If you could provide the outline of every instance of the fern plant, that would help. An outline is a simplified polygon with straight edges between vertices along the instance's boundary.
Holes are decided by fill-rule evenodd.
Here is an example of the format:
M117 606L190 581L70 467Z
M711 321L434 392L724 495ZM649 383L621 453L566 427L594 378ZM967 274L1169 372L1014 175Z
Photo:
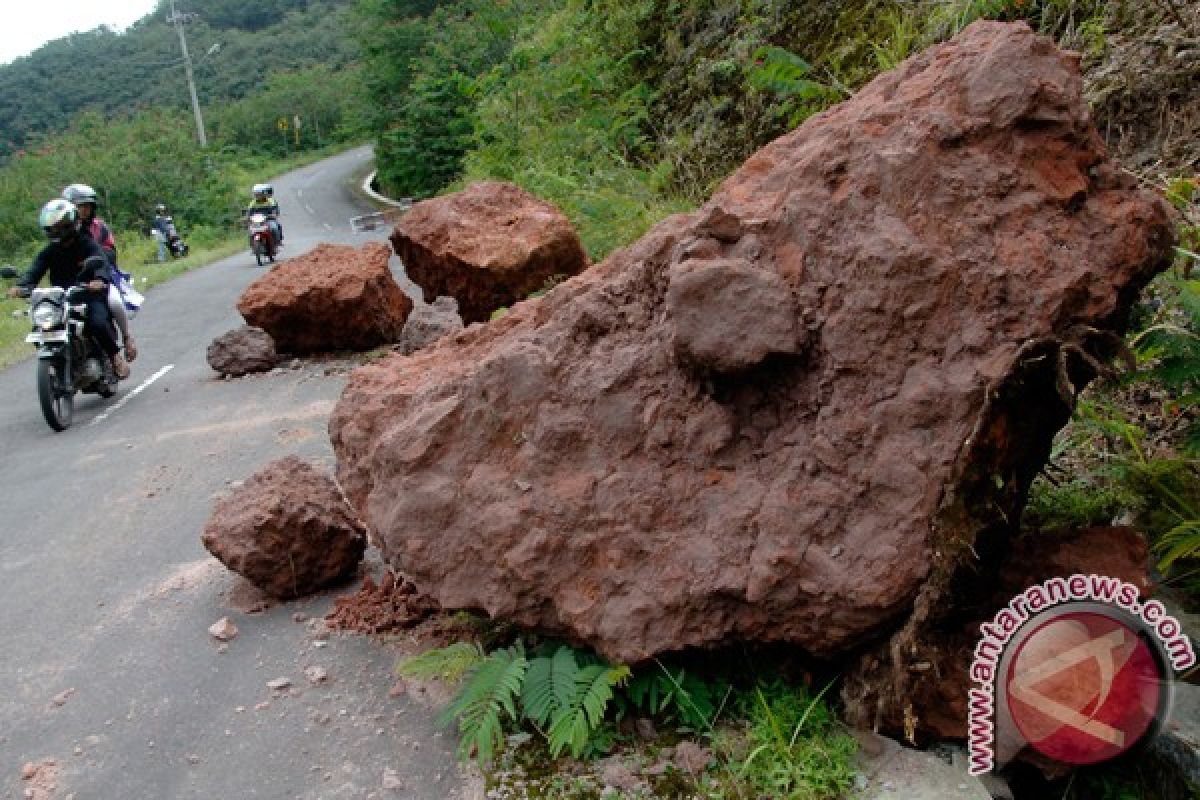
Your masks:
M463 681L460 690L441 716L444 723L457 722L460 738L459 757L475 756L481 763L489 763L504 743L506 729L528 722L545 740L554 758L566 752L577 758L603 749L605 718L616 689L626 683L632 674L627 666L612 666L592 655L561 644L551 653L530 658L519 639L514 645L487 653L477 644L461 642L408 659L396 669L400 675Z
M493 651L478 662L472 669L460 692L443 713L443 722L457 719L460 736L458 752L461 757L469 757L473 752L481 763L489 763L504 743L504 715L514 722L521 718L517 705L529 664L519 640L514 646Z

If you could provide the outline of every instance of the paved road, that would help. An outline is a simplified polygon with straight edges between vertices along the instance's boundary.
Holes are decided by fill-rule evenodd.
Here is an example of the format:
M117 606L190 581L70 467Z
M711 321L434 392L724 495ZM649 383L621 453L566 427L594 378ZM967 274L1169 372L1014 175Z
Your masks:
M290 453L333 467L326 420L346 378L315 362L240 380L218 380L205 363L205 347L214 337L242 323L233 305L245 286L264 272L247 251L148 291L147 304L134 323L142 353L114 401L77 397L75 426L62 434L52 433L39 416L32 360L0 372L0 720L0 797L24 797L23 763L55 760L57 797L96 798L446 798L462 795L449 737L431 724L431 710L406 698L388 698L394 654L362 637L335 636L322 648L296 613L319 618L333 602L329 595L252 614L236 611L230 593L239 582L205 552L198 538L217 496L274 459ZM371 209L351 188L371 157L362 147L274 180L288 239L284 255L297 255L321 241L356 243L385 237L385 231L353 234L348 218ZM242 631L223 653L207 634L208 625L228 614ZM331 681L311 687L301 671L310 664L327 668ZM266 683L281 676L293 680L293 691L276 697ZM383 789L384 769L395 770L405 788Z

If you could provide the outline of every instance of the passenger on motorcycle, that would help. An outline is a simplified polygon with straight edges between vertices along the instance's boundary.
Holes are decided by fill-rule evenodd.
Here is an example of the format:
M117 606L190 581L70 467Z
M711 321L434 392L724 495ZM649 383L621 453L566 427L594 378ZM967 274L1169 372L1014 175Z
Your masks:
M76 206L79 216L81 230L91 236L101 247L108 259L112 270L112 279L108 299L109 308L121 334L126 358L130 363L136 359L138 350L130 329L127 303L132 311L140 307L142 296L132 290L131 276L119 269L117 262L117 250L114 237L108 225L96 215L97 200L95 190L86 184L77 183L66 186L61 196Z
M29 270L8 292L10 297L27 296L48 272L51 284L67 289L77 285L86 285L88 289L85 332L94 339L111 359L115 373L121 380L129 376L129 367L110 331L111 318L107 298L111 281L107 257L94 239L81 233L78 212L72 203L62 198L57 198L44 205L39 214L39 223L50 242L36 256ZM92 262L86 261L94 256L99 260Z
M283 246L283 233L279 218L280 211L278 203L273 199L273 189L267 184L256 184L253 188L254 200L246 209L244 213L247 217L255 213L262 213L266 216L277 246Z

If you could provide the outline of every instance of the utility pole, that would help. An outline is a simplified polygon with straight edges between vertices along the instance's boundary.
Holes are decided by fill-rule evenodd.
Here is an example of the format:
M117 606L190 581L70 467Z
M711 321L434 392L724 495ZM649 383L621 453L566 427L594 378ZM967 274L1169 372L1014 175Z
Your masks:
M180 15L175 8L175 1L171 0L171 14L168 21L174 24L179 36L191 102L195 118L199 143L202 148L207 146L207 138L197 94L194 80L192 64L187 47L183 26L184 19L195 15Z

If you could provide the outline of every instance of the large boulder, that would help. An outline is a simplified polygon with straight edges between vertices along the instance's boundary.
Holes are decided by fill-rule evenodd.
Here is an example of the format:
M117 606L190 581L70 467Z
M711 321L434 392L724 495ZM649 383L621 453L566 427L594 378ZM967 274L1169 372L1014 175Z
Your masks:
M592 645L611 660L635 662L666 651L747 640L788 642L825 657L850 652L945 603L951 577L1004 549L1055 432L1068 419L1076 391L1095 376L1141 287L1170 262L1173 232L1170 208L1110 165L1082 100L1078 61L1022 25L982 22L873 81L853 97L757 152L700 211L667 219L634 245L486 326L469 328L409 357L391 357L355 370L330 420L340 482L376 537L387 560L445 607L471 609Z
M267 465L236 490L217 502L201 537L205 548L219 561L273 597L286 600L305 595L354 575L366 547L365 529L330 476L292 455Z
M268 371L277 365L280 359L271 336L260 328L244 325L234 330L230 331L215 338L206 349L206 360L213 370L223 375L236 377L256 372Z
M393 278L388 265L390 255L387 245L372 242L360 248L343 245L321 244L308 253L281 263L248 286L236 305L248 324L266 330L281 352L296 354L350 350L362 351L395 342L399 337L413 305Z
M398 221L390 238L409 278L423 289L426 303L443 294L456 299L464 323L488 321L493 311L519 301L543 287L552 276L572 276L584 270L588 262L578 236L563 212L510 183L489 181L472 184L463 191L419 202Z

